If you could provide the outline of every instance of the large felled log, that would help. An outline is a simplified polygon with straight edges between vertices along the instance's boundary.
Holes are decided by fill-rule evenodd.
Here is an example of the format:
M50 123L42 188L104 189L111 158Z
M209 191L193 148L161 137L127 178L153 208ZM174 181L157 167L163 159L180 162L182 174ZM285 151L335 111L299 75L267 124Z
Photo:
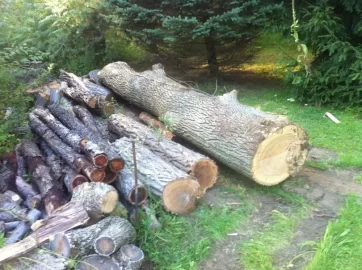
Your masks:
M107 227L101 232L95 240L93 245L95 250L97 254L102 255L108 256L112 254L117 250L123 245L131 242L134 237L136 232L130 222L125 219L117 217L112 217L111 221Z
M218 168L216 164L205 156L191 150L175 142L163 138L157 135L153 130L122 114L115 114L109 117L109 130L119 135L129 137L133 139L136 139L148 147L153 152L162 158L168 161L180 169L194 176L200 184L200 188L204 190L213 186L217 179L218 175Z
M153 193L158 196L162 196L163 203L166 210L178 214L186 213L194 209L195 204L195 200L198 195L199 186L198 182L191 178L184 172L164 160L156 155L144 146L136 143L137 147L136 155L138 176L141 182ZM133 171L133 154L131 145L131 141L127 138L121 138L113 143L114 146L124 158L130 171ZM176 185L178 189L171 188ZM178 180L182 177L182 181Z
M162 69L155 65L152 71L147 71L140 73L136 72L123 62L116 62L105 66L98 74L99 81L125 99L155 115L167 119L174 132L203 150L227 166L263 185L275 185L291 176L295 176L304 163L307 153L308 139L305 131L293 123L283 118L262 112L253 108L239 103L237 97L237 91L233 91L222 96L210 96L186 87L168 78Z
M120 176L116 179L115 184L116 187L119 192L123 195L125 199L133 205L137 203L137 205L141 205L146 201L147 197L147 191L145 187L140 183L138 183L137 189L136 191L134 175L127 169L129 168L126 168L121 171ZM136 196L137 193L137 198Z
M32 175L32 179L36 184L41 194L44 199L44 203L45 207L47 213L50 214L56 209L65 203L63 196L63 192L61 187L59 183L52 178L49 167L45 165L42 155L40 150L36 144L30 140L26 140L21 143L20 150L27 162L30 174Z
M136 246L132 244L126 244L121 247L112 257L115 261L117 261L120 266L124 269L134 270L138 270L142 265L144 258L144 254L142 250Z
M73 191L72 199L71 201L75 202L79 202L83 204L90 216L100 216L104 214L108 214L112 212L116 206L119 199L118 194L115 188L109 185L102 183L92 182L88 182L74 188Z
M0 265L6 261L16 258L36 248L44 243L53 235L57 233L63 232L82 225L86 223L89 218L82 204L76 203L68 203L54 211L55 212L45 220L38 222L36 229L31 235L20 241L16 243L8 245L0 249Z
M160 121L156 119L152 116L149 114L145 112L141 112L139 116L139 119L147 125L152 128L159 130L162 135L163 136L170 140L175 136L172 132L168 130L164 124Z
M113 260L109 257L96 254L94 254L82 258L82 259L77 265L77 270L89 270L100 269L115 270L119 270L120 268L118 264Z

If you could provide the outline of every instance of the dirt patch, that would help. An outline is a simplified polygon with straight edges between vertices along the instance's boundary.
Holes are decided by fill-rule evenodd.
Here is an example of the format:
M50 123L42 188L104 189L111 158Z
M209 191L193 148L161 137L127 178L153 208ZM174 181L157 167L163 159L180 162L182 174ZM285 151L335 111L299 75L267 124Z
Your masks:
M339 158L337 153L331 150L322 148L312 148L309 152L307 158L309 160L316 162L324 162L330 160L332 160L337 161Z

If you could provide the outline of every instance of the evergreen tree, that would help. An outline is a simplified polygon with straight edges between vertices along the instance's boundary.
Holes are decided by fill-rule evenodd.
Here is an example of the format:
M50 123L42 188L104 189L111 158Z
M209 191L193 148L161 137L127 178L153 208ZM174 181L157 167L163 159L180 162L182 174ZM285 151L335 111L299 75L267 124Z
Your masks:
M205 49L210 72L213 77L219 74L219 67L217 59L217 46L225 47L235 42L245 42L256 36L258 30L266 24L269 16L281 9L282 5L273 3L273 1L249 0L106 0L107 5L114 11L112 15L107 17L115 23L121 25L124 30L131 36L146 44L152 53L157 53L160 48L165 49L186 44L192 43L196 44L203 43Z

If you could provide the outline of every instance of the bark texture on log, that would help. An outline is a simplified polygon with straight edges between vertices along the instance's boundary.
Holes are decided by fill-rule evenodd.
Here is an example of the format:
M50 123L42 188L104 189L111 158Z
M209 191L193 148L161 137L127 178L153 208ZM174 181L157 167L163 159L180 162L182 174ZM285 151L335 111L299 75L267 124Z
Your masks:
M118 264L113 260L109 257L96 254L95 254L84 257L81 260L80 264L79 262L76 269L79 270L90 270L99 269L116 270L120 270L120 268Z
M57 181L61 178L63 173L62 170L62 161L54 152L43 139L40 143L41 150L42 150L44 154L45 160L46 165L50 167L51 173L54 179Z
M101 182L103 181L105 177L105 173L104 169L101 169L93 166L89 160L85 157L78 157L75 162L77 168L80 168L83 173L92 181L97 182Z
M51 215L45 220L39 221L34 223L32 228L34 232L29 236L22 240L18 242L4 247L0 249L0 265L6 261L16 258L38 247L47 241L49 238L57 233L66 231L84 224L90 219L87 213L82 205L78 203L68 203L57 209L52 215Z
M25 254L21 257L7 262L6 265L8 269L19 270L45 270L49 269L56 270L64 270L68 269L68 263L65 258L56 256L48 251L40 249L36 249L36 250L29 252Z
M18 220L25 221L27 220L26 215L27 209L10 200L9 199L6 195L2 194L0 194L0 220L5 222L9 222Z
M84 125L87 125L87 128L94 134L98 134L99 132L98 128L93 116L92 115L87 109L81 106L77 105L73 107L73 110L75 114L81 121Z
M136 200L137 201L137 205L141 205L146 201L147 197L147 192L146 188L142 185L141 181L138 181L137 194L137 199L136 196L136 191L134 175L127 169L129 168L126 168L121 171L120 176L116 179L115 184L116 187L120 194L124 196L125 199L133 205L136 204Z
M216 164L205 156L189 149L175 142L163 138L157 135L153 130L122 114L115 114L109 117L109 130L119 135L128 137L137 140L148 147L153 152L163 159L168 161L175 166L187 173L189 173L196 178L200 185L201 190L207 189L213 186L217 179L218 175L218 168Z
M126 244L121 247L112 257L115 261L117 261L120 266L124 269L134 270L138 270L142 265L144 258L144 254L142 250L136 246L132 244Z
M117 192L115 188L109 185L102 183L92 182L88 182L78 186L73 189L72 202L78 202L83 204L88 213L103 214L108 214L112 212L116 206L119 198Z
M121 247L121 246L131 242L135 236L136 232L131 223L125 219L118 217L112 217L111 222L107 223L109 224L98 236L95 240L93 245L95 250L97 254L102 255L108 256L112 254Z
M114 100L114 94L108 89L100 85L94 83L88 80L85 80L83 81L86 87L96 96L104 96L106 101L112 101L113 98Z
M3 165L2 167L0 163L0 191L2 193L6 191L6 190L13 189L13 184L15 177L15 175L13 171L4 166Z
M64 172L63 182L67 188L70 194L71 193L72 193L75 187L84 183L88 182L88 180L85 176L78 173L74 170L68 166L64 168Z
M138 177L143 184L153 193L158 196L162 196L165 209L171 212L178 214L186 213L194 209L194 205L196 197L198 194L199 184L185 173L156 155L144 146L137 143L136 152ZM119 153L123 156L130 171L133 171L133 156L130 138L121 138L113 143L115 149L118 149ZM179 182L178 190L172 188L165 191L166 186L171 185L173 181ZM177 180L181 178L186 179L181 182Z
M275 185L291 176L295 176L302 166L306 158L308 145L308 139L305 131L293 123L283 118L262 112L238 102L236 90L221 96L209 96L184 86L166 77L163 71L155 66L152 71L136 72L123 62L116 62L105 66L98 74L99 81L119 95L132 103L141 107L157 116L161 116L169 121L174 132L203 150L227 166L263 185Z

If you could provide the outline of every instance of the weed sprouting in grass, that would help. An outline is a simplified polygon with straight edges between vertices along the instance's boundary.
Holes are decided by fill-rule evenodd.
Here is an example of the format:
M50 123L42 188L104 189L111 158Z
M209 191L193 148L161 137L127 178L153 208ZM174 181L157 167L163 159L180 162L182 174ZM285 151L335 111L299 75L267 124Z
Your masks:
M362 184L362 173L354 177L354 181L356 181L358 183Z
M329 223L324 236L320 242L308 242L304 245L311 245L316 249L316 253L310 264L306 268L306 270L337 270L341 269L346 270L352 270L361 269L362 262L362 258L360 255L362 252L362 218L362 207L361 198L355 195L347 195L346 202L344 208L340 211L340 215L338 220Z
M324 170L329 170L330 168L330 167L327 162L317 162L309 160L306 160L305 165L310 167L319 169Z

